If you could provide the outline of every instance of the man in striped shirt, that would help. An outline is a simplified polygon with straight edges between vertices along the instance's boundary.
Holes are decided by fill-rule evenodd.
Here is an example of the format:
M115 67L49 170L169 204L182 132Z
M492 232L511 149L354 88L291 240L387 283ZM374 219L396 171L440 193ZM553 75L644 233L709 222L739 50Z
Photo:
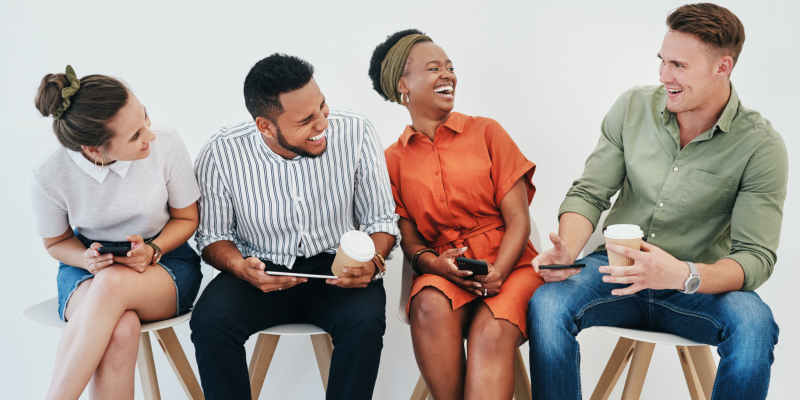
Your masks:
M196 160L195 171L201 191L201 220L195 239L205 261L222 272L209 284L198 301L190 323L205 399L251 399L244 344L251 335L281 323L313 323L331 334L334 344L327 399L371 399L377 374L385 325L385 293L382 282L383 261L399 241L399 230L382 146L370 122L358 113L330 111L313 75L313 66L296 57L275 54L257 62L246 78L244 88L246 106L255 120L224 128L209 140ZM331 266L341 235L360 226L373 240L378 254L362 268L343 271L356 277L333 280L269 275L265 271L331 275Z

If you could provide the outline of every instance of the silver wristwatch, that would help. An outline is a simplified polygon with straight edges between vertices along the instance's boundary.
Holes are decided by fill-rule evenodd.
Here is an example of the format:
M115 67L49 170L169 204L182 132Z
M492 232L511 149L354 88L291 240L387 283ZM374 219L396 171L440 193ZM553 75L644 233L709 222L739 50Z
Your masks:
M696 267L694 263L688 261L684 261L689 267L690 271L690 275L687 279L684 284L685 290L681 292L685 294L692 294L696 292L700 285L700 278Z

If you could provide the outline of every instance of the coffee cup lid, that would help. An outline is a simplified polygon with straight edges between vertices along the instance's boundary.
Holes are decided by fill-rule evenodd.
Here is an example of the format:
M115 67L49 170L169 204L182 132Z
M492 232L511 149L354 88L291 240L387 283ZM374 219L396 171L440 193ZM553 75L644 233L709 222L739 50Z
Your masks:
M645 235L638 225L626 224L617 224L615 225L609 225L604 232L604 236L611 239L616 239L620 240L641 238Z
M366 262L370 260L374 257L375 251L374 243L370 237L365 232L355 230L344 233L340 240L340 246L347 256L357 261Z

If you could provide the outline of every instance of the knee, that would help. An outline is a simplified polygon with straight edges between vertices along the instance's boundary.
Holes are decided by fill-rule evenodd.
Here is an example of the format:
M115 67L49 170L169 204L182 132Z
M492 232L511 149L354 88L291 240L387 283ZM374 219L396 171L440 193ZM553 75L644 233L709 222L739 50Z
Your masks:
M474 325L470 327L469 341L473 342L469 346L475 346L480 349L486 349L490 352L495 352L500 348L504 348L517 349L517 343L521 336L521 333L515 325L506 320L493 318L494 319L482 321L478 327ZM503 346L507 344L511 346Z
M566 314L565 304L569 296L564 294L557 290L556 284L551 283L544 285L537 289L528 304L528 322L531 327L536 326L547 326L561 320L559 317Z
M409 310L410 322L420 327L436 327L438 323L452 313L452 306L450 300L442 292L437 289L431 288L425 288L416 294L412 299Z
M737 343L736 351L746 351L750 349L754 351L760 351L764 346L771 350L778 341L779 329L775 321L772 313L769 307L759 299L746 299L748 300L739 302L738 307L734 308L730 326L726 327L725 332L729 339Z
M141 324L137 314L133 311L129 310L122 314L113 331L108 347L108 351L112 353L133 349L138 349L138 345L141 334Z
M93 291L106 291L114 293L118 293L119 289L126 287L127 275L133 271L126 267L118 266L111 266L106 268L105 268L98 272L93 279L92 288Z

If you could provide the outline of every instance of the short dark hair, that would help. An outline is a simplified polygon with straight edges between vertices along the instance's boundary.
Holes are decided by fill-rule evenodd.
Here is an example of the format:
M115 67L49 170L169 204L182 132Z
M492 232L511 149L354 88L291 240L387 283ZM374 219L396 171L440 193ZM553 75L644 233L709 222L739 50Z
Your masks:
M106 126L126 104L129 97L129 89L120 80L104 75L89 75L80 79L80 87L70 99L71 103L59 118L53 120L53 129L59 142L63 147L77 152L81 152L81 146L93 146L104 147L115 134ZM64 73L46 74L42 79L34 102L37 109L43 116L53 115L63 103L62 89L71 85L70 81Z
M277 119L284 111L279 99L279 95L300 89L310 82L315 71L311 64L297 57L284 54L275 53L257 62L250 70L244 82L244 89L245 105L255 121L258 115L277 124Z
M424 33L416 29L409 29L400 31L388 36L386 40L377 46L374 50L370 61L370 65L368 74L372 81L374 90L380 94L385 100L390 101L389 97L385 94L381 86L381 64L384 59L391 48L404 37L413 34L418 34L425 35Z
M710 49L714 56L728 55L732 57L735 66L742 49L745 39L745 33L743 25L736 15L726 8L710 3L686 4L676 9L667 16L666 24L670 30L693 34Z

